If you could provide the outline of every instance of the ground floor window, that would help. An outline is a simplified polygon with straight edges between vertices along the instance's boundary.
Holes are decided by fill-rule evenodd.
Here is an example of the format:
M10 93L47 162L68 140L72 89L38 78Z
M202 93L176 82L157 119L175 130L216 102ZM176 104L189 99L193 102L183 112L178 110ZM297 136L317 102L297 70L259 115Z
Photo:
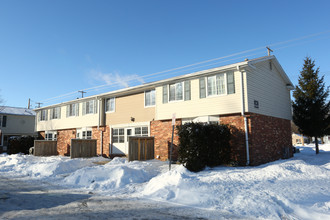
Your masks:
M51 140L49 141L57 140L57 131L46 131L45 134L45 140Z
M148 136L148 127L136 127L135 130L135 136Z
M82 129L77 129L76 138L79 139L92 139L92 128L80 128Z
M116 128L114 129L113 130L113 143L124 143L125 139L125 137L124 128Z

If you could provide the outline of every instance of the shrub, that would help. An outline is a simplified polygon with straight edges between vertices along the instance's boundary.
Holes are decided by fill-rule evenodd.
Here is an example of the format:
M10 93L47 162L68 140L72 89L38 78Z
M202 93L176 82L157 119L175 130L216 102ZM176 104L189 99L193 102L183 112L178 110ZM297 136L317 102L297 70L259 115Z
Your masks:
M33 146L34 146L34 139L36 138L29 136L23 136L21 137L12 137L9 139L8 154L15 154L20 153L29 154L29 148Z
M229 143L230 137L230 131L227 125L208 124L200 123L192 123L194 122L181 125L177 127L178 131L179 139L179 161L188 169L195 172L203 170L207 166L211 167L220 165L229 162L230 154L230 147Z

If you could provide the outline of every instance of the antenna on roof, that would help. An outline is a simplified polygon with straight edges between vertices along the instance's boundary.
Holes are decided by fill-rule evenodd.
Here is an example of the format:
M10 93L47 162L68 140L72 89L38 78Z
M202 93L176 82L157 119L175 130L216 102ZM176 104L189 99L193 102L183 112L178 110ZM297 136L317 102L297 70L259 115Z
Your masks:
M82 90L81 91L77 91L81 93L83 99L84 96L84 93L88 93Z
M268 56L270 56L270 52L272 52L274 51L267 46L266 49L267 47Z
M40 108L43 103L37 102L35 103L38 105L37 108Z

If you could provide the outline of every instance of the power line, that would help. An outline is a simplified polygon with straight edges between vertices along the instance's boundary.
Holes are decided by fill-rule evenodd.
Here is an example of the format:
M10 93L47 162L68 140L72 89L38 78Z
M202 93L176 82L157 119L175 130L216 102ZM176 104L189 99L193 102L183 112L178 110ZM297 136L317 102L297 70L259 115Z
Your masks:
M206 65L200 66L197 65L199 65L216 61L248 53L259 50L263 49L267 46L262 46L264 47L259 47L252 49L246 50L228 55L195 63L162 71L145 75L140 77L140 78L145 79L152 77L150 76L164 75L168 75L176 73L179 73L175 70L181 70L179 72L187 71L193 69L195 69L207 66L216 65L217 63L221 63L223 62L219 62ZM268 47L272 47L289 43L317 36L328 33L330 33L330 29L326 31L320 32L293 39L288 40L279 42L273 44L269 44ZM121 83L119 82L113 82L115 83L110 83L93 87L88 88L78 91L82 93L82 97L83 97L83 93L87 93L83 91L93 91L106 87L113 86ZM76 93L77 91L72 92L68 93L62 95L51 98L42 101L45 102L49 102L54 101L60 98L64 98L69 97ZM282 47L275 49L278 50L285 48L290 47L293 45L290 45ZM189 68L191 69L182 70L189 67L193 67L194 66L198 66L199 67ZM131 80L127 80L127 82L129 82L137 79L129 79ZM243 56L246 57L247 55ZM175 71L177 72L172 72Z

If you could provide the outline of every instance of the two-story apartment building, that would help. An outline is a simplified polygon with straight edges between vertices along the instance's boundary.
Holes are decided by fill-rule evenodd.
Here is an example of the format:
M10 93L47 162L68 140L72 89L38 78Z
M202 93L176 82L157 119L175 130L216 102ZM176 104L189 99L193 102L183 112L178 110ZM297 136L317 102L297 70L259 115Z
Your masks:
M35 129L35 112L32 110L26 108L22 108L5 106L0 106L0 151L7 151L8 142L10 137L15 136L15 137L22 136L36 136Z
M174 112L177 116L176 125L192 121L197 122L218 122L232 125L233 141L233 159L242 164L258 164L278 159L292 154L291 143L291 108L290 91L294 87L277 60L274 56L267 56L189 74L110 92L36 109L37 113L37 130L42 137L48 140L58 139L58 150L61 155L69 154L70 139L75 138L92 138L98 141L98 154L109 156L127 154L128 136L155 136L155 157L165 161L169 155L169 145L171 137L171 120ZM178 145L178 139L176 135L174 143Z

